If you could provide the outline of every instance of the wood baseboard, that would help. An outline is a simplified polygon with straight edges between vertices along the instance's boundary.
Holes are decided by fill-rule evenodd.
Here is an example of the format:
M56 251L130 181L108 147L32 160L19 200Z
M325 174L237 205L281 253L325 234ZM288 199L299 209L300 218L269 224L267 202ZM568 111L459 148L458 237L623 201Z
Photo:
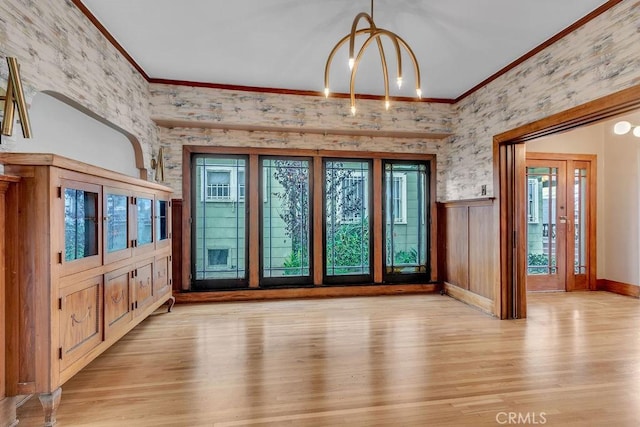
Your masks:
M640 286L604 279L597 279L597 290L610 292L622 295L636 298L640 298Z
M490 299L461 288L445 281L443 287L445 293L453 298L479 309L495 317L495 314L493 311L494 305L493 301Z
M405 285L376 285L354 286L321 286L309 288L265 289L258 289L226 291L215 291L193 292L174 293L177 303L223 302L230 301L266 300L279 299L310 298L339 297L368 296L406 294L429 293L437 292L441 286L437 284L409 284Z

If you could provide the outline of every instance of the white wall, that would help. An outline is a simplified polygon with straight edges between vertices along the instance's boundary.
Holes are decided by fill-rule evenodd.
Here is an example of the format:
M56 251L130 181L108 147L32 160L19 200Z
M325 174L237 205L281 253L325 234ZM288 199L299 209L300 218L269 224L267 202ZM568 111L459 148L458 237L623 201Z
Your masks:
M612 133L613 124L622 118L580 128L569 132L538 139L527 143L527 152L537 152L587 154L594 154L598 156L597 165L597 277L629 284L640 285L640 198L639 172L640 168L640 139L629 135L620 136Z
M32 126L33 138L23 139L19 124L15 124L14 135L16 142L13 151L20 152L43 153L52 153L139 178L141 172L136 168L134 148L125 135L107 126L53 97L43 93L38 93L34 98L29 113Z
M640 285L640 247L639 243L640 229L639 194L640 193L639 176L640 139L630 134L621 136L613 134L610 130L605 133L605 184L604 191L605 195L606 217L605 232L606 236L605 247L605 279L636 285Z

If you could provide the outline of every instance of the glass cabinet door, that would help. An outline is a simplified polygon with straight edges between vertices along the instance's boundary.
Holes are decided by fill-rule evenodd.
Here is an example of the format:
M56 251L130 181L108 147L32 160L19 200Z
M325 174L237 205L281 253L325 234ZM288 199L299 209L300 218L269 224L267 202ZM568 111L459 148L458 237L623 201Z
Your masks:
M104 188L104 205L105 227L104 233L105 251L105 263L111 262L131 256L131 248L129 232L129 223L130 213L129 208L130 202L130 198L127 192L116 189L110 189Z
M60 254L60 261L63 265L63 273L73 273L100 263L101 234L100 207L100 186L64 180L62 187L62 194L64 214L64 246Z
M169 241L170 236L169 211L170 205L168 200L156 199L155 226L155 234L156 248L159 248L169 244L170 240Z
M137 211L136 231L137 229L136 246L139 247L153 243L153 199L151 198L139 197L136 199Z

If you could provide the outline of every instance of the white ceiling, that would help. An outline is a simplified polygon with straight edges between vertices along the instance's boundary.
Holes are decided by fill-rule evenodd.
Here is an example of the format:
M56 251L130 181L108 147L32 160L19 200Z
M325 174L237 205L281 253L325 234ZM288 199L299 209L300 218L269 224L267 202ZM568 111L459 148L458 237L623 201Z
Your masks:
M349 32L353 19L358 12L370 12L370 0L82 0L88 8L151 78L300 90L322 91L325 62L334 45ZM606 2L600 0L377 0L373 9L376 26L395 32L412 47L421 67L423 97L454 99ZM379 95L383 93L379 60L374 45L363 58L356 81L356 92ZM333 92L348 92L347 48L339 51L332 67L331 88ZM391 87L391 96L414 96L413 73L407 58L403 60L406 83L401 91Z

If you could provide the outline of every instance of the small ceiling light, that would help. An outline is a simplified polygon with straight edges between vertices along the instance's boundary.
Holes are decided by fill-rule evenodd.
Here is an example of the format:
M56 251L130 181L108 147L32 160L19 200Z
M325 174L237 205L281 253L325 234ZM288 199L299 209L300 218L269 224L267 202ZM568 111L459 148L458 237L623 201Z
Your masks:
M619 121L614 125L613 130L616 135L624 135L632 131L633 136L640 138L640 125L633 125L627 121Z
M327 97L329 93L329 81L330 67L334 56L341 46L349 42L350 93L351 111L355 116L355 79L359 65L364 53L371 43L375 41L379 52L384 80L385 108L389 109L389 78L385 51L383 44L383 37L389 39L394 47L397 66L397 84L400 89L403 84L401 47L406 51L414 66L417 98L421 98L422 94L419 66L412 50L404 40L393 32L377 27L373 19L373 0L371 0L371 15L364 12L359 13L353 20L351 32L338 41L330 53L325 66L325 73L324 78L325 88L324 92ZM356 37L365 34L369 36L360 47L356 56L355 47ZM358 24L362 18L370 25L366 28L358 29Z
M626 121L620 121L615 124L613 129L615 134L619 135L623 135L627 133L631 130L632 126L630 122Z

